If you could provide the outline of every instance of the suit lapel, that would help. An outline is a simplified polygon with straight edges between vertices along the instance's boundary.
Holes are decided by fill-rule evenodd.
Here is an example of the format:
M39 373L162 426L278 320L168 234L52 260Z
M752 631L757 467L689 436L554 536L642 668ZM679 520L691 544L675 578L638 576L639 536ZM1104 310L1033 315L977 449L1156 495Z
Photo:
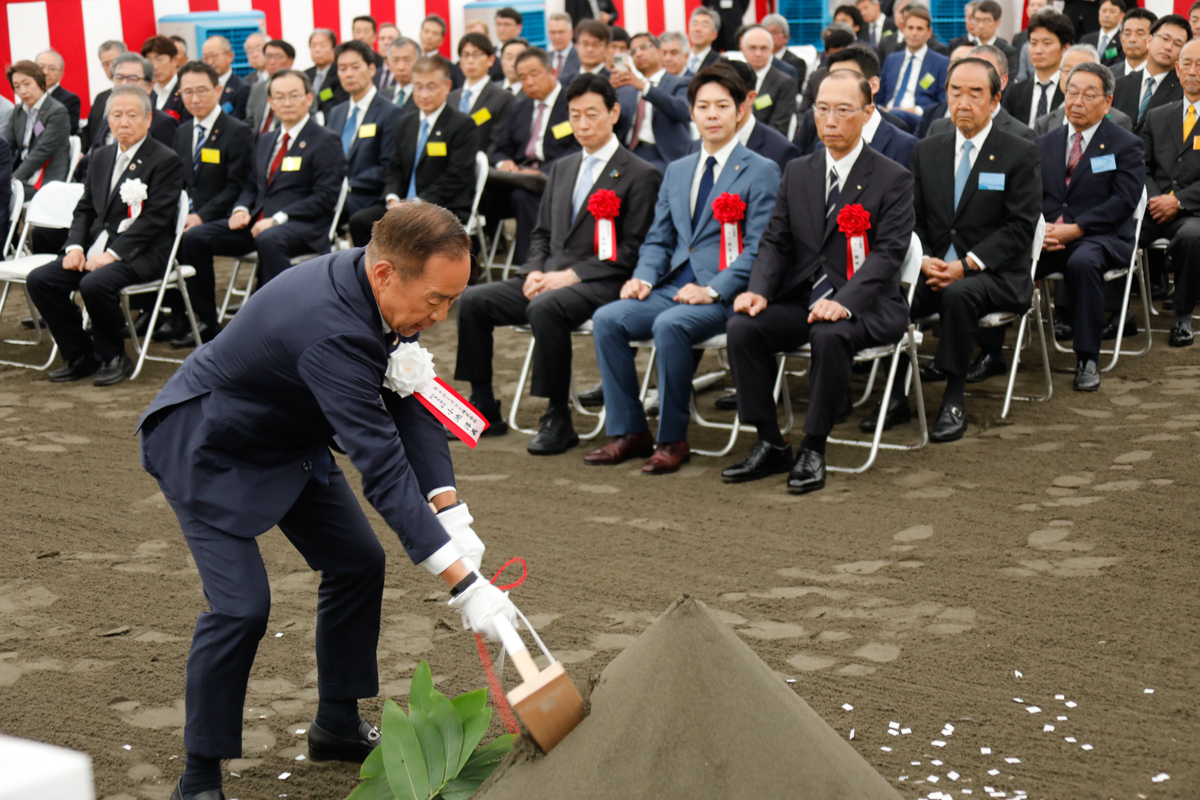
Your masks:
M118 156L119 145L114 145L113 158L113 164L106 170L112 187L108 196L104 211L106 216L114 202L118 202L121 184L129 177L137 177L136 173L143 160L143 150L148 145L144 141L123 173L112 183L114 170Z
M697 230L691 233L694 240L698 230L703 230L712 217L712 204L720 195L728 190L741 174L745 167L748 150L739 143L734 149L713 185L709 195L702 209Z
M552 214L557 218L553 223L555 227L562 226L567 232L564 241L569 238L587 213L586 203L572 222L571 214L575 184L582 169L583 160L586 156L585 152L581 151L563 158L570 159L574 162L571 167L562 170L559 179L566 202L558 203Z
M690 197L691 184L698 164L705 151L702 144L697 153L686 157L688 165L687 169L678 171L680 184L671 193L671 199L673 216L676 222L676 231L687 231L687 238L690 243L694 234L691 224Z
M997 129L993 126L976 159L968 176L960 201L954 211L954 218L957 219L962 210L966 208L971 198L977 189L979 181L978 177L981 171L990 170L996 168L996 141L998 137L994 136ZM951 201L953 204L953 190L954 175L953 162L954 154L952 150L950 170Z
M1188 142L1184 140L1183 131L1183 111L1185 104L1181 101L1174 110L1166 115L1166 121L1168 133L1171 141L1175 143L1177 156L1187 149ZM1194 128L1193 135L1200 133L1200 130Z
M589 195L602 190L611 190L616 184L627 162L627 151L619 145L617 150L599 175L595 176L593 185ZM590 217L586 202L576 216L568 231L568 238L583 221L585 216ZM580 160L572 177L571 188L573 189L576 176L582 167L583 159L587 155L581 151L578 155ZM575 158L575 153L570 157Z
M1065 186L1065 159L1067 155L1067 142L1071 134L1071 129L1067 124L1053 130L1048 134L1050 143L1047 148L1051 155L1049 170L1049 174L1043 176L1045 186ZM1055 152L1059 154L1061 158L1054 157Z
M823 231L822 245L828 239L837 228L836 221L841 209L857 201L868 184L872 172L871 163L872 156L865 153L869 149L864 143L864 148L855 162L844 182L839 188L839 197L834 213L826 216ZM824 202L820 206L824 210Z

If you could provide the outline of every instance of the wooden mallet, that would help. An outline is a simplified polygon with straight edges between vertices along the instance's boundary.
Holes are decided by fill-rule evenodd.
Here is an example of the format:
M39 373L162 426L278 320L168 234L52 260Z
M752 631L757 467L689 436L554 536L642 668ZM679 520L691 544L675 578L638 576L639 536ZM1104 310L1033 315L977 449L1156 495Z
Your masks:
M543 751L548 753L582 721L584 714L582 698L561 663L556 661L543 671L539 670L519 635L506 619L496 618L496 624L504 648L517 668L523 682L506 694L508 701Z

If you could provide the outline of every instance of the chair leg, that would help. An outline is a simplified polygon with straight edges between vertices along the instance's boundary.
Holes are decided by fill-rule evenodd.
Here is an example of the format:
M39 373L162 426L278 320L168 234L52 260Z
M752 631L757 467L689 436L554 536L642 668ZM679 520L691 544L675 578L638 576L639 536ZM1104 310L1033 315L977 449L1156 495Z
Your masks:
M926 411L924 402L923 389L920 378L918 354L915 336L915 327L910 323L906 348L909 357L910 367L906 382L906 389L911 384L918 408L918 416L922 438L916 449L924 448L929 443L929 436Z
M1054 316L1055 308L1050 282L1043 280L1040 287L1044 295L1047 311L1047 323L1051 328L1051 339L1054 349L1058 352L1066 354L1070 354L1074 352L1057 341L1057 337L1053 335Z
M520 374L514 398L510 409L508 425L512 429L530 435L537 434L536 430L520 428L517 421L520 404L529 375L535 344L535 339L531 336L527 353Z
M1010 369L1001 417L1003 419L1007 418L1012 403L1015 381L1020 361L1020 355L1030 312L1026 312L1022 317L1019 325L1017 339L1014 346L1012 363Z
M794 414L787 382L786 362L787 358L785 354L780 354L780 360L773 392L773 397L777 402L781 400L785 408L785 424L781 428L781 433L785 439L789 437L794 425Z
M1127 271L1123 296L1118 323L1116 339L1111 352L1112 358L1109 364L1102 368L1103 372L1111 371L1117 363L1122 353L1121 346L1124 336L1126 318L1129 306L1134 271L1132 268ZM1147 331L1147 336L1152 335Z
M856 401L852 403L852 408L859 408L868 401L873 390L874 383L877 375L879 364L879 360L873 360L872 366L863 395Z
M17 339L4 339L5 343L17 345L30 346L40 345L42 340L42 327L39 321L39 314L29 295L27 287L23 286L23 290L25 294L28 307L34 321L36 337L33 341ZM54 362L58 354L58 347L52 336L50 338L52 345L50 353L46 361L40 364L32 364L16 361L0 360L0 365L18 367L43 371L49 368ZM10 283L6 282L0 296L0 314L1 316L8 298Z
M1042 358L1043 372L1046 389L1045 393L1041 398L1034 398L1040 402L1045 402L1049 401L1053 393L1053 385L1050 359L1045 336L1045 331L1040 314L1040 306L1034 304L1035 319L1039 335Z
M225 295L221 305L218 317L218 324L230 318L227 312L230 304L230 301L235 292L235 285L242 262L239 260L235 260Z

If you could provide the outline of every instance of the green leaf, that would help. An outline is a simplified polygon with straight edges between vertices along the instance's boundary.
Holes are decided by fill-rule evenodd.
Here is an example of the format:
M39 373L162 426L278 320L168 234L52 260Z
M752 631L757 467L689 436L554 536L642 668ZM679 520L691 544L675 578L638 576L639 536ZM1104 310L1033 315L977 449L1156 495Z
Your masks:
M440 740L444 746L444 775L438 785L455 777L456 771L452 768L460 765L463 740L463 727L457 712L451 702L436 689L431 695L431 718L440 736Z
M409 719L395 702L389 699L384 704L381 733L384 764L388 783L397 800L427 800L431 794L426 766L419 741Z
M395 797L384 775L380 773L359 784L346 800L394 800Z
M467 720L463 725L463 742L459 762L454 774L460 773L478 744L486 733L491 720L492 711L489 707Z
M481 785L482 781L456 779L449 782L439 797L443 800L466 800L472 796Z
M410 711L409 718L421 746L431 791L435 793L446 783L446 763L445 748L438 728L428 713L415 709Z
M430 707L430 697L433 687L429 665L425 660L421 660L412 679L409 692L409 710L418 709L427 713Z
M384 774L383 750L381 746L373 749L363 763L360 770L360 777L365 779Z
M472 753L464 766L462 774L476 766L489 763L498 762L511 751L517 738L512 734L505 734L478 748Z
M464 723L470 718L484 709L487 704L487 689L480 689L459 696L450 701L459 717L460 722Z

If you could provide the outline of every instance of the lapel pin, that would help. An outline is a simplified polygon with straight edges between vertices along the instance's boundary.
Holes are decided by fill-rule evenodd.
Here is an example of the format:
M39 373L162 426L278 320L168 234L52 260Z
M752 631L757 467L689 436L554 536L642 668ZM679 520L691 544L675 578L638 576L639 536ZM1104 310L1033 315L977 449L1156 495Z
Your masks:
M862 186L860 185L856 185L856 189L860 191L862 190Z
M741 170L740 169L740 165L735 165L735 171Z
M136 163L129 165L129 170L132 171L136 169Z
M614 169L610 173L610 177L615 178L613 179L619 178L620 174L620 172L619 171Z
M992 161L996 160L995 159L994 153L989 155L989 160Z
M1099 146L1100 149L1104 149L1105 147L1105 145L1101 143Z
M303 140L299 142L299 147L302 149L306 147L307 141Z

